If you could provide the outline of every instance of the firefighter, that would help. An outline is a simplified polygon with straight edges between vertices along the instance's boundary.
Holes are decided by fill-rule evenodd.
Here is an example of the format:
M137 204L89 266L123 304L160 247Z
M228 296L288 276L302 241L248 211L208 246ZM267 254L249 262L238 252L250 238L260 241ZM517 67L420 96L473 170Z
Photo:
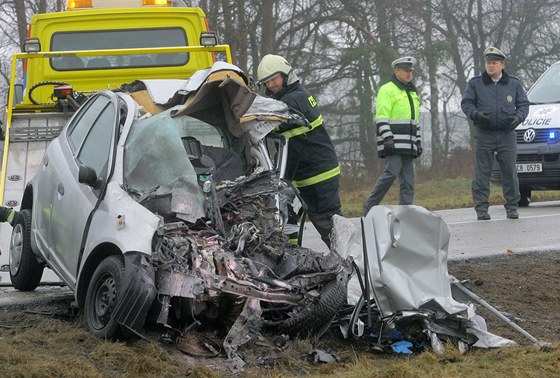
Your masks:
M412 81L413 72L416 59L408 55L395 60L390 64L394 69L394 74L389 82L381 86L376 98L376 109L377 145L378 157L385 159L384 171L375 184L370 194L364 203L364 217L368 213L371 207L379 204L398 176L400 182L399 205L412 205L414 193L414 174L413 159L419 157L423 151L421 139L419 120L419 109L420 101L415 87Z
M11 224L13 227L13 222L15 218L16 211L13 209L8 207L0 206L0 222L7 222Z
M299 191L306 204L309 217L325 243L330 247L330 240L329 235L333 226L332 215L341 214L341 207L339 195L339 183L340 169L336 153L332 142L323 123L323 119L318 105L315 99L300 82L291 65L281 56L269 54L263 57L257 69L258 81L266 87L265 95L281 101L305 116L310 126L292 125L282 125L277 131L288 140L288 160L286 178L290 179Z

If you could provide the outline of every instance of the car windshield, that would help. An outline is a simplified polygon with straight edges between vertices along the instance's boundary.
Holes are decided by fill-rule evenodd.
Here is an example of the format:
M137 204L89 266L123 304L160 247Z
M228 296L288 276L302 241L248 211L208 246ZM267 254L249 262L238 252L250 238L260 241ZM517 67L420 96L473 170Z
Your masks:
M531 103L556 103L560 102L560 64L554 65L540 77L528 93L528 98Z
M187 151L193 140L198 141L202 139L205 144L222 147L223 139L218 130L210 125L192 117L184 116L172 118L170 114L177 108L173 108L146 119L136 122L131 129L125 145L124 162L124 181L128 191L137 193L143 197L171 195L171 210L178 213L189 214L188 220L193 221L204 215L204 197L198 182L198 176L191 160L197 158L197 151Z

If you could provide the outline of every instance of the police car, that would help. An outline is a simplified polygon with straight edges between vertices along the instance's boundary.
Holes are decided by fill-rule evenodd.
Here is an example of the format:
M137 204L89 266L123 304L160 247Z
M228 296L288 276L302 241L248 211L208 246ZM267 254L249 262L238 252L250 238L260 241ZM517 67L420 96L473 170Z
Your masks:
M529 206L532 190L560 190L560 61L552 65L535 83L527 93L530 103L529 115L524 122L516 128L517 138L517 168L521 198L519 202L519 206ZM495 162L492 176L493 182L500 182L502 176L497 163Z

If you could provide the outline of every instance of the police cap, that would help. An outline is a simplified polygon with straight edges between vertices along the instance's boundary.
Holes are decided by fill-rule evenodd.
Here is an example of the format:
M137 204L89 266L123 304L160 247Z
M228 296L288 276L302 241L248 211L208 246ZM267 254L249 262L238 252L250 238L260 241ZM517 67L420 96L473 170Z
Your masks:
M391 65L394 68L399 68L411 71L415 69L413 67L416 63L416 59L413 57L409 56L405 56L397 59L392 62Z
M506 58L505 54L495 47L491 46L484 50L484 54L486 62L487 61L502 61L506 59Z

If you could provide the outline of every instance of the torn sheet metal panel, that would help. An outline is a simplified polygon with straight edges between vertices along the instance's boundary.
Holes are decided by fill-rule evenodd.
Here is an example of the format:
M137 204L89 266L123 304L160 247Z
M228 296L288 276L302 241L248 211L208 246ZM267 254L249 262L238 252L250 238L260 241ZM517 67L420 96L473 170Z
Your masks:
M168 80L162 79L155 79L149 80L138 80L143 82L150 97L155 104L165 104L175 93L183 88L188 84L188 80L182 80L172 79Z
M447 252L449 240L449 229L440 216L418 206L407 205L405 206L374 206L363 220L364 259L368 283L379 310L380 320L390 329L414 330L416 324L420 324L423 331L429 338L433 349L436 353L442 350L440 338L453 340L463 352L470 346L483 347L497 347L516 344L512 341L489 333L482 318L475 314L473 304L453 295L451 284L453 277L449 276L447 269Z
M411 205L409 206L374 206L364 219L365 243L368 252L369 268L372 288L383 317L389 316L401 310L417 309L426 301L439 297L444 302L448 302L445 298L451 298L451 292L447 269L447 251L449 240L449 229L441 217L421 207ZM455 308L456 303L447 303Z

